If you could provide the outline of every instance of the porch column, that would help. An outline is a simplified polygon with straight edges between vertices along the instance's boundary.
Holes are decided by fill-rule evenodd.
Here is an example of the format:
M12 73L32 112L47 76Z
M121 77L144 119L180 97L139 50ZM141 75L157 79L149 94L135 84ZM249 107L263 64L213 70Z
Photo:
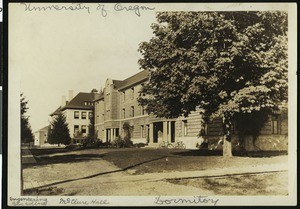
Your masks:
M112 142L113 138L113 129L110 129L110 133L111 135L110 139Z
M164 122L163 123L163 141L167 141L168 139L168 122L166 121Z
M149 132L149 143L153 143L153 123L150 123L149 128L150 129Z
M168 124L168 141L171 142L171 121L169 121Z
M116 137L116 130L117 129L113 128L113 139L117 138Z

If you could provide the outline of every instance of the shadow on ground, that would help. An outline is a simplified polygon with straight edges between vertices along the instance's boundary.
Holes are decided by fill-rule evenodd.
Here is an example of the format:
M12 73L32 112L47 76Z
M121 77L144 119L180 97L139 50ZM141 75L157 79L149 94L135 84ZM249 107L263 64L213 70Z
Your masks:
M233 152L233 156L248 157L258 158L265 157L271 157L275 156L286 155L288 154L287 151L240 151L234 150ZM221 156L223 155L223 151L221 150L212 150L205 149L201 150L185 150L181 152L176 152L172 153L173 155L186 156Z
M54 164L60 164L81 162L85 161L96 160L100 159L105 155L103 154L82 154L78 155L74 154L65 154L67 155L48 156L42 157L34 156L36 163L24 164L23 163L23 168L27 168L35 166L45 165Z
M70 152L75 150L72 150L64 148L41 148L39 149L30 149L30 151L32 154L36 156L41 155L55 154L60 153L65 153ZM22 154L24 154L24 150L22 150Z
M52 188L54 186L65 183L81 180L88 179L103 175L108 174L120 172L128 170L141 165L147 163L162 159L162 158L166 158L166 156L162 156L162 157L152 159L135 164L122 169L112 170L114 171L103 172L87 176L79 178L64 180L52 183L38 187L29 189L23 190L23 193L29 195L33 195L40 194L40 191L46 190L44 188L48 187ZM56 195L57 193L55 192L52 194ZM81 154L80 156L82 156ZM61 157L60 155L59 157ZM50 194L51 196L51 193Z
M222 156L222 150L208 150L202 149L204 150L184 150L180 152L176 152L172 153L173 155L186 156Z

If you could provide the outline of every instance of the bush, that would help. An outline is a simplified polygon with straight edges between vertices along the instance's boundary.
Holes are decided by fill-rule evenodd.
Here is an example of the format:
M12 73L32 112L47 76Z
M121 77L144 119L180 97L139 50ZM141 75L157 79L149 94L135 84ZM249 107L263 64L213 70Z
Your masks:
M148 144L142 143L138 143L134 144L134 147L141 148L139 147L144 147Z
M198 142L196 145L196 147L200 149L208 149L208 142L207 141L203 141L203 142L199 144Z
M114 147L121 148L127 147L131 147L133 146L133 142L127 137L123 137L125 138L123 139L119 136L112 142L112 146Z
M119 136L115 138L116 139L112 141L112 146L114 147L121 148L119 147L124 147L124 140Z
M96 138L92 137L89 137L91 138L86 138L88 139L84 140L83 145L83 147L93 148L97 148L103 146L104 144L101 139Z
M133 145L133 143L130 138L126 137L124 137L124 147L132 147Z
M77 150L82 149L83 146L80 144L69 144L71 145L67 145L65 148L65 149L72 150Z

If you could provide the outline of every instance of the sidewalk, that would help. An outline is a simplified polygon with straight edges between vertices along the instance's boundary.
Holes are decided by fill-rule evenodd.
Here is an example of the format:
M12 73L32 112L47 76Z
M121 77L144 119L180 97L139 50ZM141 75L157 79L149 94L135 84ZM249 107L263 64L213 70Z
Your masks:
M150 173L139 175L131 175L127 172L120 169L114 166L106 175L104 171L101 175L94 174L82 176L81 178L75 178L67 180L61 180L43 181L35 182L37 181L24 182L24 189L44 188L46 187L55 186L63 184L67 187L71 186L74 182L83 181L87 181L91 179L98 184L117 184L139 182L139 184L143 182L155 182L174 179L204 178L224 177L229 176L235 175L258 174L278 172L286 172L288 169L288 165L285 163L277 163L279 164L263 165L246 165L242 167L234 167L218 169L213 169L194 171L173 172L163 173Z
M36 163L36 161L34 157L28 148L29 147L23 147L21 148L22 150L22 164L29 164Z

